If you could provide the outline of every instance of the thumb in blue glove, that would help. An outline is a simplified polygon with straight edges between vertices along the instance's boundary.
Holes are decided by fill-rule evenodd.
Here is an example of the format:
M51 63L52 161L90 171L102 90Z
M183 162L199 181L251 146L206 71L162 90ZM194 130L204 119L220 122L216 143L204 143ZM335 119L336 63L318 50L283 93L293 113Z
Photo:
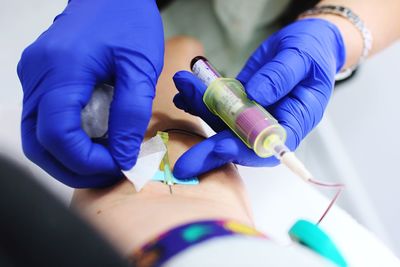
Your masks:
M135 164L138 151L150 118L156 83L162 69L164 48L162 23L155 1L139 0L87 0L83 1L71 0L61 15L57 16L53 24L31 45L23 53L17 69L24 93L22 121L21 129L23 150L27 157L61 182L73 187L100 187L110 185L122 178L121 169L129 169ZM93 142L81 128L81 111L88 102L95 84L107 82L116 85L110 111L109 132L109 146L107 147Z
M259 157L250 149L230 130L227 127L221 119L209 111L202 99L204 93L207 89L203 82L191 73L186 71L180 71L174 75L173 80L179 92L173 99L175 106L193 115L201 117L217 134L205 140L194 146L186 152L179 158L174 167L174 175L178 178L183 178L196 176L219 167L229 162L233 162L245 166L273 166L279 163L277 159L273 158L265 159Z
M295 150L301 141L321 120L334 86L334 77L344 64L345 54L343 41L340 33L336 26L325 20L319 19L303 19L289 25L268 38L253 54L237 77L244 85L249 98L264 106L279 122L285 129L287 133L287 139L286 144L291 150ZM278 164L278 160L273 157L262 159L240 141L216 116L210 113L202 101L202 96L206 88L195 76L188 72L178 72L174 77L175 84L179 92L174 99L175 105L189 113L199 116L215 130L217 134L193 147L178 159L174 171L174 175L179 178L183 178L201 174L230 162L247 166L272 166Z

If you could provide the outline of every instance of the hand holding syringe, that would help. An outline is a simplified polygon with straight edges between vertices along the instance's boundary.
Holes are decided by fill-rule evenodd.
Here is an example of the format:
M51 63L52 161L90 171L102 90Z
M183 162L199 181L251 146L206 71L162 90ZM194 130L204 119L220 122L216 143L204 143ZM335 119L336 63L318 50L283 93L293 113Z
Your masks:
M260 157L263 158L274 156L292 171L306 181L312 179L311 174L305 167L289 149L285 144L286 138L286 131L278 122L275 118L262 107L253 101L249 100L244 90L244 88L238 80L230 78L222 78L219 74L204 57L195 57L191 63L192 72L208 87L203 96L203 100L209 110L223 120L228 127L250 148Z
M275 157L295 174L311 184L324 187L337 188L338 190L327 208L317 222L321 222L336 200L344 186L343 184L331 184L315 180L311 174L303 164L285 144L286 138L286 131L271 114L255 102L248 99L243 86L238 80L230 78L222 78L212 65L203 57L195 57L191 63L191 67L192 71L206 87L202 95L203 102L212 113L220 118L241 140L247 147L253 150L258 157L262 158ZM179 105L179 95L173 100L178 107Z

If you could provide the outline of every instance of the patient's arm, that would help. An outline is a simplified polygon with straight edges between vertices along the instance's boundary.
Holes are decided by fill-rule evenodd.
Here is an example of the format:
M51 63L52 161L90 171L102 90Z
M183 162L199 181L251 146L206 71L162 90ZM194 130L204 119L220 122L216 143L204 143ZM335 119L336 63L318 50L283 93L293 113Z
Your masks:
M102 232L123 254L127 254L150 239L174 226L192 221L206 219L233 219L252 226L252 220L245 190L236 168L232 165L228 165L200 177L200 184L196 186L190 185L173 185L173 195L170 195L168 186L160 182L150 182L137 194L132 184L126 180L112 187L104 189L81 189L75 191L71 205L76 209ZM145 138L153 137L157 131L169 128L179 128L202 134L204 134L198 119L174 107L172 99L176 91L172 81L172 76L176 71L189 68L189 62L194 56L203 54L201 45L193 39L180 37L169 40L166 44L165 66L158 83L156 96L153 108L153 116ZM168 146L169 156L172 166L180 155L202 139L195 136L189 136L178 133L170 133L170 140Z

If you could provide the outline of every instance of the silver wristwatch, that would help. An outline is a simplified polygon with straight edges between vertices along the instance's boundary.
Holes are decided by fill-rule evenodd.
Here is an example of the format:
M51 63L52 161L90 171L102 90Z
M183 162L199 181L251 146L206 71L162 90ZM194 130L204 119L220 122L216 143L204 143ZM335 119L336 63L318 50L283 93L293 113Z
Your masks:
M306 16L324 14L330 14L337 15L343 17L352 23L359 31L362 37L363 41L363 49L362 54L359 59L357 63L347 68L343 69L335 75L335 80L342 80L350 76L355 69L362 63L363 63L368 56L372 46L373 40L371 33L365 25L359 16L355 14L352 10L348 8L343 6L329 5L323 5L321 6L317 6L302 13L299 17Z

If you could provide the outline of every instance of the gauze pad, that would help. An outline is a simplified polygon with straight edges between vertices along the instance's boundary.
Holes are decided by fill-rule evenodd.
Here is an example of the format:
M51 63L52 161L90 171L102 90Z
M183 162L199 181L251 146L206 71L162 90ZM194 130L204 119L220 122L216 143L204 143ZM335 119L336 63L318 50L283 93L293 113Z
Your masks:
M126 171L122 171L128 180L132 182L137 192L138 192L144 187L147 182L151 180L158 170L161 161L165 154L167 149L163 142L161 138L158 135L142 143L136 164L132 169Z

